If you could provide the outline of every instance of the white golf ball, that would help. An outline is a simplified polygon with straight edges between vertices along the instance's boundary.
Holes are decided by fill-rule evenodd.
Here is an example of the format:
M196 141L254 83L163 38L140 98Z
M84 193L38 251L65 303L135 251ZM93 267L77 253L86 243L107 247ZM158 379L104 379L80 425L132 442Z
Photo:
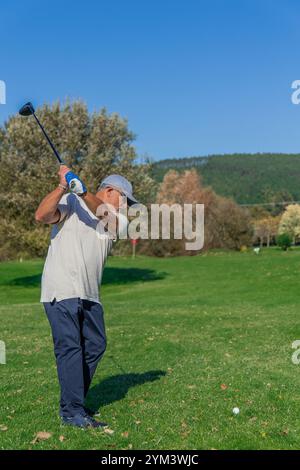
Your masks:
M240 411L238 407L234 407L232 411L234 415L240 414L239 413Z

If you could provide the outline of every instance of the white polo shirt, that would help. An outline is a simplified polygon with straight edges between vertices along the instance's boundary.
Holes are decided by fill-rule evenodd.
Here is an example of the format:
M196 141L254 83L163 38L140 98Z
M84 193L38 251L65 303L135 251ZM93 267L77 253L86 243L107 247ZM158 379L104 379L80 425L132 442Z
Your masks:
M58 301L77 297L99 303L99 288L105 263L112 246L112 242L102 223L88 208L80 197L71 193L62 196L58 208L61 214L59 223L54 226L51 233L51 240L42 276L41 295L41 302L51 302L54 298Z

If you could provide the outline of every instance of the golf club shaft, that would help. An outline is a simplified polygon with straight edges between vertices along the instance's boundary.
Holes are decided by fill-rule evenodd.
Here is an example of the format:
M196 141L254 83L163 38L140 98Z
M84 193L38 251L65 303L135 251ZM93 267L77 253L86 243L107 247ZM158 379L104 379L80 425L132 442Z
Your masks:
M34 112L33 115L40 128L41 129L49 144L52 149L60 164L64 164L64 163L55 147L54 146L51 141L47 134L42 125L35 114Z

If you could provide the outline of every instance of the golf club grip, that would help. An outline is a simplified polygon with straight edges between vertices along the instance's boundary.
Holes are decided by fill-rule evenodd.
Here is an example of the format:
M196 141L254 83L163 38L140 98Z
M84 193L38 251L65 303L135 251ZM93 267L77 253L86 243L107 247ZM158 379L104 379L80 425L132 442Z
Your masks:
M64 164L64 163L56 149L52 143L46 132L35 114L34 112L33 115L40 128L41 129L49 144L52 149L60 164Z

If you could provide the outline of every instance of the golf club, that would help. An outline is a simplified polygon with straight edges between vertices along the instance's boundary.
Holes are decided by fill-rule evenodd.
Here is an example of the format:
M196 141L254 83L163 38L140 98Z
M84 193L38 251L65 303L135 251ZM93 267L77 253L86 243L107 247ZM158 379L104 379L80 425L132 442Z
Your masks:
M37 117L35 113L35 110L31 102L28 102L20 108L19 113L20 115L24 116L28 116L33 115L35 119L43 133L54 153L60 164L64 164L64 163L58 152L51 141L44 128Z

